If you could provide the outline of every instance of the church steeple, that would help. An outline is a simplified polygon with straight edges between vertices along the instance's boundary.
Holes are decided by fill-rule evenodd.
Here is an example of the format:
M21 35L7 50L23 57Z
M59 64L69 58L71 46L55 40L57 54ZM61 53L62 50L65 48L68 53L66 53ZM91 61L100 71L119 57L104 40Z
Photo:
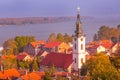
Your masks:
M80 8L78 7L77 9L78 11L76 24L76 29L75 34L78 38L79 37L83 35L82 28L81 24L82 25L80 18Z

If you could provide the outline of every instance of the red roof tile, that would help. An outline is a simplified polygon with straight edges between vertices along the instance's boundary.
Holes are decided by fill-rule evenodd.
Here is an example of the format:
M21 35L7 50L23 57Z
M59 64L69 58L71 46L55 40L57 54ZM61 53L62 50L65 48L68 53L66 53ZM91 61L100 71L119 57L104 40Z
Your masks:
M53 47L58 46L63 42L48 42L47 45L46 43L44 47L49 48L55 48Z
M19 55L18 54L16 58L18 59L16 60L22 60L28 55L24 54L20 54Z
M43 40L38 41L29 43L35 48L40 44L44 45L46 42Z
M67 54L53 53L49 53L41 62L40 64L43 65L48 66L52 66L53 65L57 67L64 68L66 69L67 68L71 65L69 64L72 64L73 60L72 59L72 54Z

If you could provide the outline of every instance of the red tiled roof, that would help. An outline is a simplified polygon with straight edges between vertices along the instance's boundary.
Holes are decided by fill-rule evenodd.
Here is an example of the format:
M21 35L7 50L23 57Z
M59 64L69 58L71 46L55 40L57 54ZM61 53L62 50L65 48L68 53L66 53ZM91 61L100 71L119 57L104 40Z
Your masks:
M48 42L47 45L46 43L44 47L49 48L55 48L53 47L58 46L63 42Z
M40 44L44 45L46 42L43 40L38 41L29 43L35 48Z
M108 40L101 40L99 44L104 47L108 49L109 48L111 48L113 44L112 41Z
M28 55L24 54L19 54L21 55L17 55L16 59L17 57L17 60L22 60Z
M64 68L66 69L67 68L71 65L69 64L72 64L73 60L72 59L72 54L67 54L53 53L49 53L41 62L40 64L43 65L48 66L52 66L53 65L57 67Z

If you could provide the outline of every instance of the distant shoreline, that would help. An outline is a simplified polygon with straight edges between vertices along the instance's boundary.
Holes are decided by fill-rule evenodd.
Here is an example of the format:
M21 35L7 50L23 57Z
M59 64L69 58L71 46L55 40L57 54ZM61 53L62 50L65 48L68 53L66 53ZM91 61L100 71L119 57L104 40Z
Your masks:
M42 24L49 23L62 22L74 20L77 18L74 16L70 16L68 17L32 17L18 18L0 18L0 27L3 26L16 25L20 25L33 24ZM89 19L92 17L84 17L86 16L82 17L82 18L86 19L90 18Z

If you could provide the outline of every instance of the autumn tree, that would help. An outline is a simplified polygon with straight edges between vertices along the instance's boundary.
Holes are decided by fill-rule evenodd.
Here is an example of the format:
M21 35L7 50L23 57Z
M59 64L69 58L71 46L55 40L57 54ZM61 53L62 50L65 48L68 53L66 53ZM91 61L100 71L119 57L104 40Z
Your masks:
M102 26L100 27L98 32L98 36L100 40L106 39L110 39L110 34L109 27L104 25L105 26Z
M48 38L48 40L49 42L54 41L56 41L56 34L55 33L51 33Z
M107 26L103 25L105 26L101 26L98 31L98 38L101 40L106 40L104 39L109 40L113 37L117 39L118 40L120 33L120 28L115 28Z
M72 38L73 40L72 36L71 36L66 33L64 35L64 41L67 42L72 42Z
M64 36L60 33L58 33L57 36L57 41L61 41L64 42Z
M38 65L36 61L37 60L33 60L32 67L32 71L38 71L39 69Z
M91 77L90 78L90 80L120 80L120 74L118 72L111 63L109 59L109 57L102 53L98 54L97 53L94 57L87 61L86 66L87 64L87 76Z
M30 42L31 42L35 41L35 37L33 36L16 36L15 39L16 43L17 41L18 47L19 52L22 52L24 47L25 46Z
M9 39L3 43L3 45L4 51L3 49L2 54L7 54L5 55L10 54L18 54L18 46L17 42L13 39Z
M1 63L4 67L5 70L13 68L17 68L17 60L14 58L8 57L6 59L2 59L1 62Z

